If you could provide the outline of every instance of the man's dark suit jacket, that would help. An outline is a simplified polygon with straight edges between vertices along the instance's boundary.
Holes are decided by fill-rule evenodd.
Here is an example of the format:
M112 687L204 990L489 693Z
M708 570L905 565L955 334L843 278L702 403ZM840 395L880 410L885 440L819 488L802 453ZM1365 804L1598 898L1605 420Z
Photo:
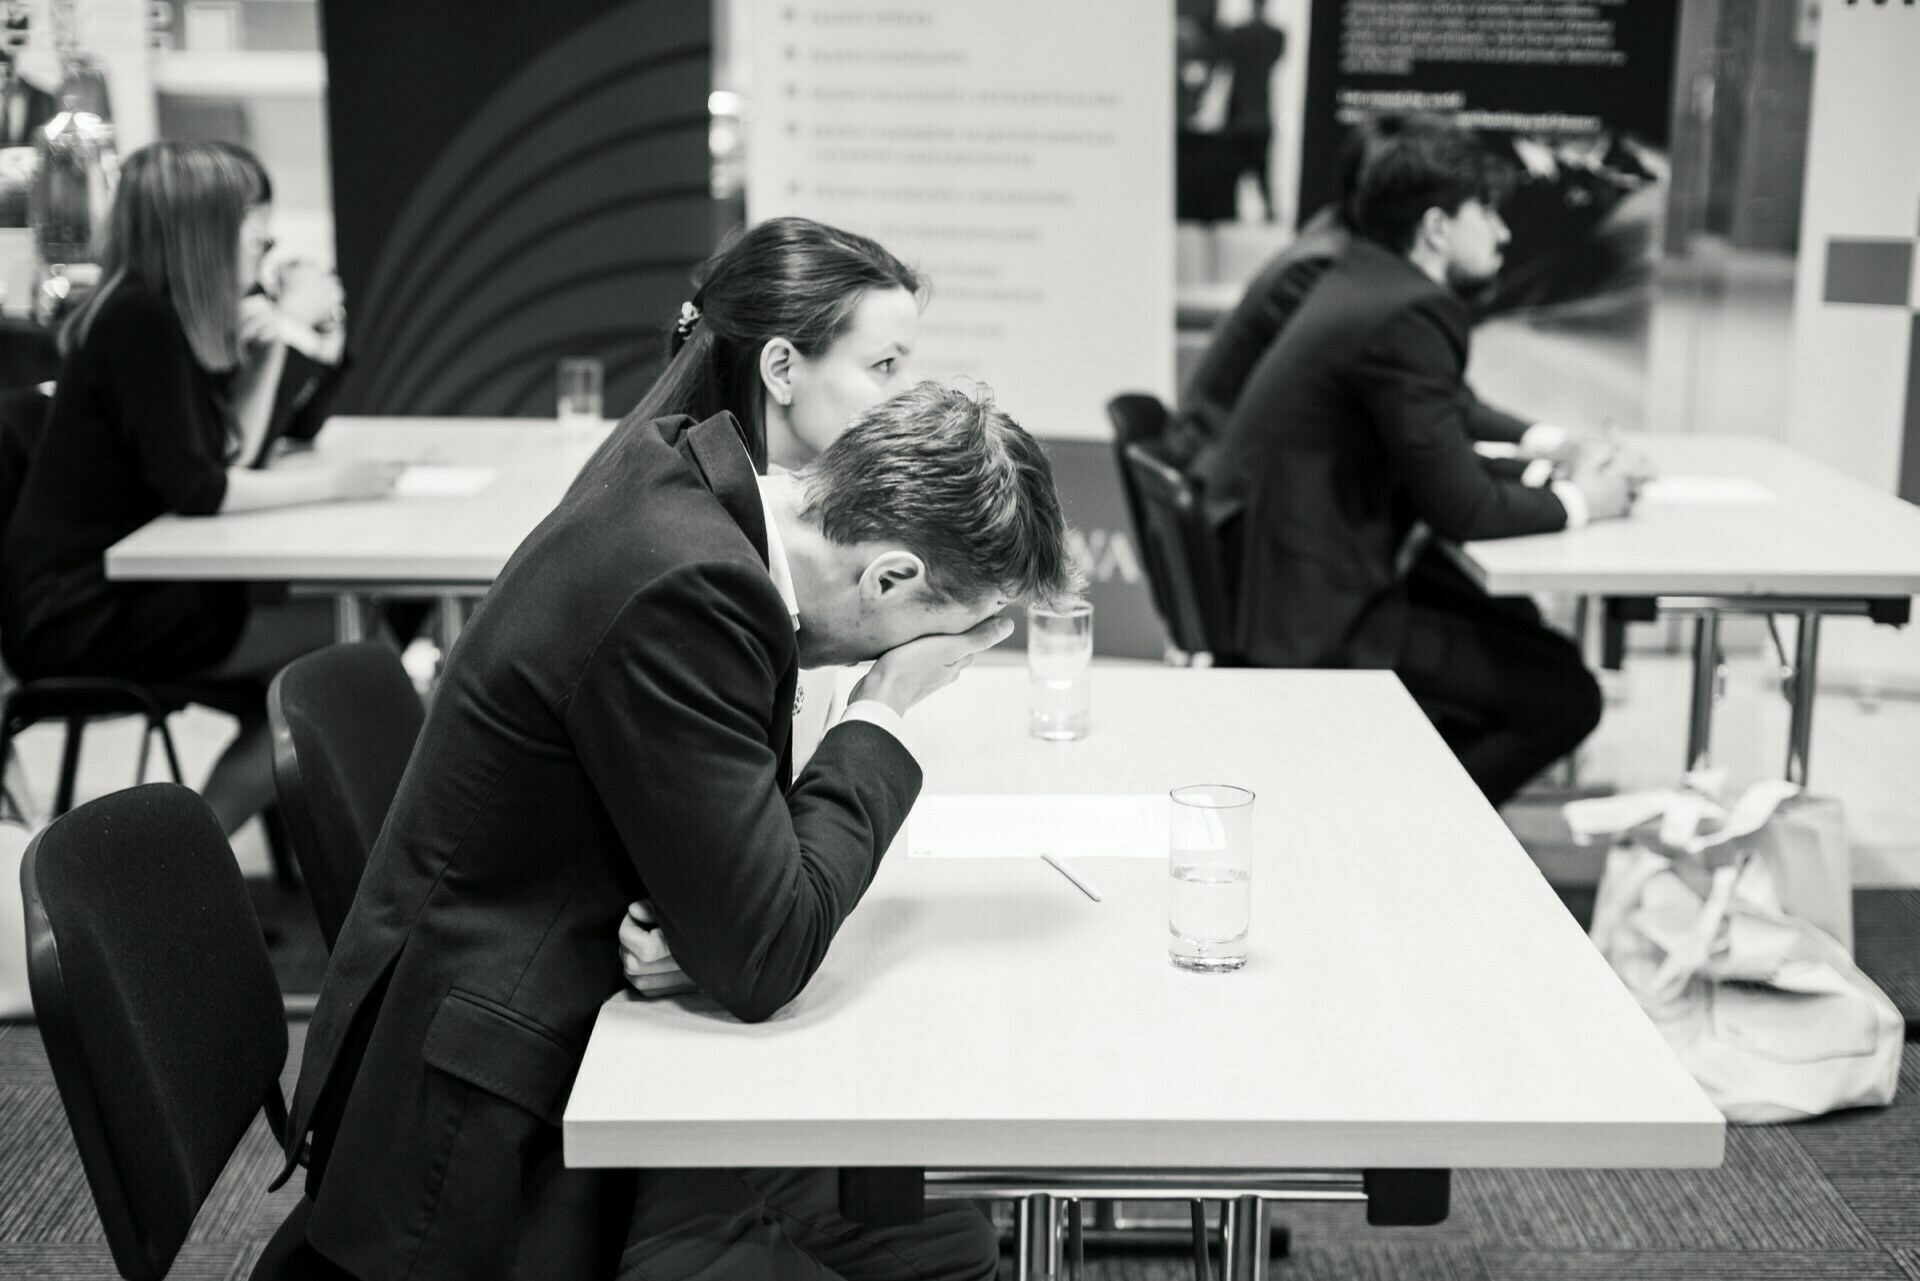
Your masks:
M1203 356L1188 379L1181 399L1182 418L1207 441L1221 441L1233 410L1253 369L1278 337L1311 290L1344 251L1349 235L1334 206L1324 207L1302 226L1298 236L1264 266L1242 295L1241 300L1214 333Z
M789 791L785 780L798 655L793 621L767 573L765 523L755 477L731 416L626 423L514 556L459 640L334 952L310 1030L288 1131L290 1151L313 1128L311 1243L363 1279L610 1275L632 1203L607 1192L609 1175L561 1169L559 1122L599 1005L623 988L616 931L629 900L651 897L676 960L706 995L744 1021L768 1018L802 990L865 889L918 791L920 771L899 741L868 722L834 727Z
M1246 290L1233 312L1218 327L1186 384L1181 403L1182 427L1211 443L1223 440L1233 411L1254 369L1275 343L1312 290L1346 251L1351 236L1334 206L1325 206L1302 226L1298 236L1265 265ZM1517 443L1529 424L1477 401L1468 390L1465 394L1469 429L1476 440Z
M1469 312L1456 295L1383 246L1357 237L1311 292L1248 379L1220 448L1199 463L1199 476L1215 513L1238 515L1236 635L1238 651L1257 665L1393 667L1405 640L1405 596L1396 553L1416 518L1441 537L1462 541L1562 529L1567 514L1555 495L1491 473L1471 447L1474 439L1517 440L1526 425L1481 405L1462 382L1469 348Z

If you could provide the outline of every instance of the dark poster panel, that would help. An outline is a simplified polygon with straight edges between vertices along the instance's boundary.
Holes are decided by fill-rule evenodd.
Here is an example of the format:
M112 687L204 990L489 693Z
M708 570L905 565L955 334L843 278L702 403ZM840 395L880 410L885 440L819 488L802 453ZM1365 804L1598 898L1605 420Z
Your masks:
M1090 581L1088 598L1094 607L1095 653L1104 656L1160 660L1166 654L1166 634L1153 607L1121 486L1113 445L1050 441L1045 444L1071 530L1071 551ZM1007 649L1025 651L1024 621L1004 645Z
M352 366L337 409L360 414L553 416L556 361L565 356L598 356L606 365L606 411L615 417L636 402L664 355L664 333L689 288L689 271L711 250L707 97L710 89L711 8L707 0L549 0L504 11L463 0L324 0L321 16L329 66L329 119L338 260L352 310Z
M1479 0L1472 4L1411 5L1400 0L1312 0L1299 208L1303 216L1334 198L1341 143L1352 125L1381 112L1429 111L1454 117L1475 128L1513 161L1520 182L1504 210L1514 233L1491 311L1559 305L1645 283L1655 245L1651 231L1664 203L1678 11L1669 0L1616 0L1544 4L1528 0Z

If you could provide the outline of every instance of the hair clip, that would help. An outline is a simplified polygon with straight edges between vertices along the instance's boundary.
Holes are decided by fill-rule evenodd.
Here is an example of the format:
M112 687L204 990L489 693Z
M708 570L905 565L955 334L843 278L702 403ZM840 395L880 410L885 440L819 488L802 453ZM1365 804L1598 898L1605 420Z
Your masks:
M676 333L683 339L690 337L692 330L701 318L701 310L691 301L683 301L675 325Z

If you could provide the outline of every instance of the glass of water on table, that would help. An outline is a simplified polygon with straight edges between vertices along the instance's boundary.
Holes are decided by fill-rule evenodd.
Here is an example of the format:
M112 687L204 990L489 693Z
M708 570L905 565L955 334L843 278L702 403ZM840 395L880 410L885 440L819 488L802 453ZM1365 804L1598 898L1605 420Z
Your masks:
M1030 727L1032 736L1046 741L1064 741L1085 738L1088 734L1090 691L1089 679L1093 648L1091 603L1080 602L1058 608L1031 606L1027 608Z
M601 359L589 357L570 357L561 360L557 367L557 401L556 414L564 437L570 440L590 438L602 422L604 368Z
M1218 784L1201 784L1173 789L1169 814L1169 957L1174 966L1200 972L1224 972L1240 969L1246 962L1250 915L1254 794L1244 788Z

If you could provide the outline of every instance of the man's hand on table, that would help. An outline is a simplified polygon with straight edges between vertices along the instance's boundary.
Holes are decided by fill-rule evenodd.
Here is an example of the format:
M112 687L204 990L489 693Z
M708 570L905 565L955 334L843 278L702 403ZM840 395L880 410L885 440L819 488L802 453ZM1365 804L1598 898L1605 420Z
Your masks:
M1521 457L1550 460L1554 464L1556 474L1565 479L1579 480L1577 474L1586 463L1603 462L1628 475L1630 486L1635 493L1655 475L1651 462L1643 450L1620 444L1610 429L1602 434L1570 430L1552 423L1537 423L1528 429L1519 445Z
M622 969L630 986L644 998L657 998L696 990L695 986L680 969L670 952L663 935L656 927L656 917L651 902L643 900L630 904L618 932Z
M1630 513L1641 482L1630 467L1617 460L1616 454L1593 451L1582 455L1573 466L1569 480L1585 499L1587 520L1596 521L1624 517Z

